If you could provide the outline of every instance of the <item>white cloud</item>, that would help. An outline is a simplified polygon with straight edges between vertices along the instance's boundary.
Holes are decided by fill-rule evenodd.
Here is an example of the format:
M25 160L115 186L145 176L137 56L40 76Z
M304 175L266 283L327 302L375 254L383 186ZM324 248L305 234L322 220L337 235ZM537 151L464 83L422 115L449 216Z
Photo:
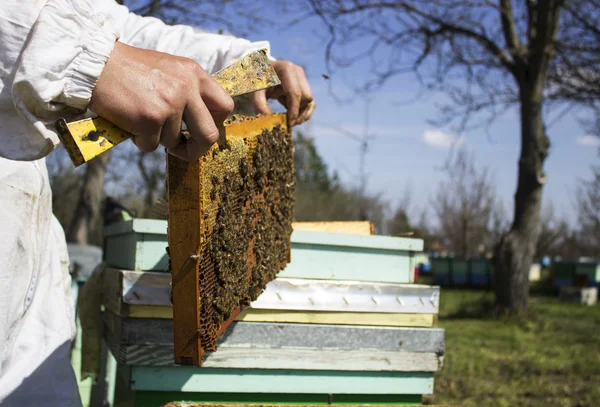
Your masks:
M600 146L600 137L595 136L591 135L585 135L577 137L576 141L579 145L592 147L596 147Z
M439 130L425 130L423 134L423 141L429 146L436 148L447 148L464 144L465 140L464 137L459 137L447 134Z

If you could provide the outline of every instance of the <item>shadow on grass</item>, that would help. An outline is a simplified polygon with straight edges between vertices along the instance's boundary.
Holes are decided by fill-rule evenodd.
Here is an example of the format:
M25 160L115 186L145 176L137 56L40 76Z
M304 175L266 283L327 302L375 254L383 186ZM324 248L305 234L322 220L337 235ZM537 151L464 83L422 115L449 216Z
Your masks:
M558 294L558 290L554 286L550 277L545 279L530 283L530 295L540 297L556 297Z
M496 311L494 300L488 293L484 293L476 297L463 299L454 309L442 317L447 320L466 319L490 319L499 317L499 315Z
M538 307L531 303L527 312L522 314L503 311L496 306L494 294L489 291L475 293L471 290L454 289L450 293L454 300L447 304L445 312L440 313L440 319L448 321L457 320L482 320L495 321L505 324L513 324L521 328L526 331L536 331L544 328L547 324L545 313L540 313Z

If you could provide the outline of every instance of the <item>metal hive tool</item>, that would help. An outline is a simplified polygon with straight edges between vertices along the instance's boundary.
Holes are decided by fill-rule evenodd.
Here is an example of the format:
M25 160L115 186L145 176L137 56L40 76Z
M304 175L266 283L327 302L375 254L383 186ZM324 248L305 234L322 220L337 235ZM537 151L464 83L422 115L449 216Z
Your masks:
M169 155L167 159L168 213L168 233L174 325L175 364L200 366L205 352L216 350L216 341L241 310L255 300L265 287L290 260L294 191L293 145L284 114L275 114L254 118L238 118L225 125L218 143L197 162L188 163Z

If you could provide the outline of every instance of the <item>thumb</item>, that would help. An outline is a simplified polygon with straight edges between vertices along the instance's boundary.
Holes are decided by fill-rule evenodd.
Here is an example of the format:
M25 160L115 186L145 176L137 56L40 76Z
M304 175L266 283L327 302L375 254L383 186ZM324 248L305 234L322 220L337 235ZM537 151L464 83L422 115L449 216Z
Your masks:
M257 114L267 114L272 112L268 104L266 90L262 90L253 93L249 96L254 106L255 110Z

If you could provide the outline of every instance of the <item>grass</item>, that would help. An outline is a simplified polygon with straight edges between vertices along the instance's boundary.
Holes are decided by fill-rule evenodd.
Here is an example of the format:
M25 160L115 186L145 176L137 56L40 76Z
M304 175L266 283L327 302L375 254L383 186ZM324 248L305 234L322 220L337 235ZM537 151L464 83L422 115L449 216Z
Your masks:
M533 296L530 300L530 318L526 322L493 315L493 294L489 292L441 288L441 294L439 326L445 329L446 341L446 351L443 369L436 375L434 395L423 400L428 404L463 405L476 407L497 406L550 406L583 407L600 405L600 305L589 307L559 302L555 297Z

